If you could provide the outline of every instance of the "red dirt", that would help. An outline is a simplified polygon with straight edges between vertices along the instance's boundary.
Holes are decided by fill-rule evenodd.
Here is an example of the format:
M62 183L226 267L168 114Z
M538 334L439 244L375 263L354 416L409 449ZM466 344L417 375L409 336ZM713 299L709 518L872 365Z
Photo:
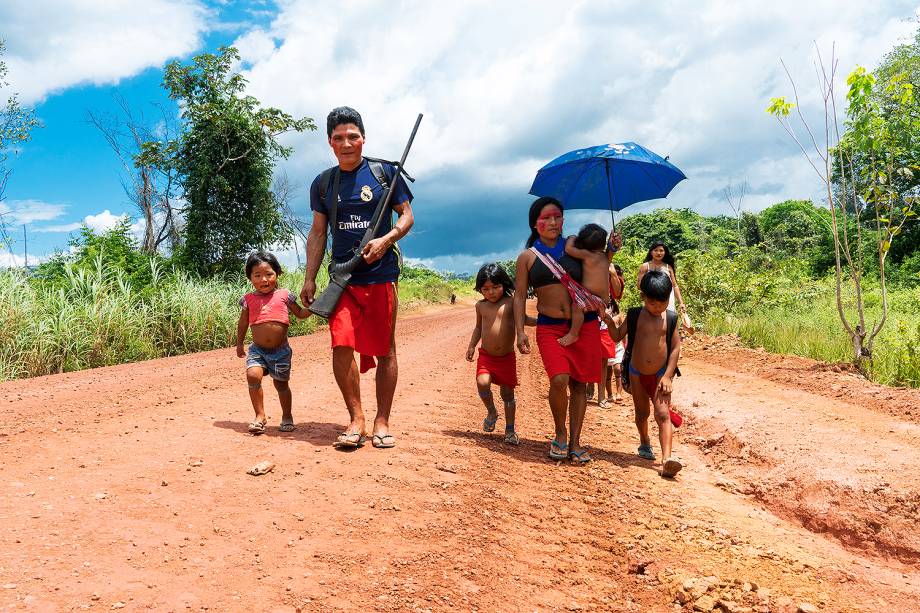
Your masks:
M327 333L293 339L295 433L278 433L277 399L266 385L271 427L259 438L244 432L251 415L241 364L233 349L0 384L0 594L0 609L365 611L536 610L656 611L690 610L795 611L805 602L825 611L913 610L920 598L916 520L918 507L916 403L908 420L872 399L877 385L741 348L689 349L674 396L689 419L676 448L689 465L674 482L660 478L656 467L635 457L636 436L628 406L603 411L591 405L583 438L596 460L584 468L546 460L551 421L545 399L546 380L537 355L519 360L519 449L478 430L484 413L474 392L474 367L462 359L473 320L470 306L458 305L399 320L401 371L393 421L398 447L340 452L329 447L347 418L332 378ZM276 463L274 471L256 478L245 471L263 459ZM362 382L365 402L373 409L373 381Z

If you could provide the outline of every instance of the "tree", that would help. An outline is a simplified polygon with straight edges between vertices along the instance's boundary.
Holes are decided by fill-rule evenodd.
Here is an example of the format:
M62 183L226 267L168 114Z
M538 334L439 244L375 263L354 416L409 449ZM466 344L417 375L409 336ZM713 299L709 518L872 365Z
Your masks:
M206 275L239 270L244 256L251 250L290 241L291 230L285 223L270 189L275 157L288 157L292 150L279 144L277 137L289 131L315 130L316 126L310 118L296 119L276 108L262 108L257 98L244 95L246 80L233 69L241 57L235 48L225 46L216 54L203 54L195 57L190 66L171 61L165 69L164 86L180 107L183 132L177 140L146 142L136 164L177 171L186 203L183 242L179 260L185 268Z
M281 213L284 222L296 237L293 241L295 253L299 268L301 264L300 252L296 238L300 237L302 244L306 245L307 238L311 225L309 220L297 211L294 201L299 190L290 180L286 171L282 169L280 173L275 176L272 186L272 194Z
M33 109L22 106L15 92L8 96L4 105L0 107L0 204L4 199L4 194L12 169L7 166L10 154L19 146L31 139L32 129L40 126ZM5 217L4 211L0 208L0 246L9 246L12 242L7 231L8 221ZM0 59L0 90L8 87L9 83L5 80L8 70L5 62ZM0 39L0 58L2 58L5 47L4 42Z
M742 226L743 200L750 190L750 187L747 181L743 181L739 184L735 185L730 181L726 187L719 191L719 195L729 206L733 213L736 220L736 229L739 243L744 244L750 244L744 242L744 238L742 234Z
M898 176L907 178L920 169L917 148L906 149L896 135L903 117L914 105L913 90L901 77L883 91L883 102L873 95L874 77L859 66L849 75L845 130L842 136L837 107L836 87L837 61L832 48L830 63L826 66L819 50L817 56L819 88L824 110L823 139L819 141L802 114L794 81L787 70L795 99L794 104L781 97L772 99L767 111L775 117L798 146L824 185L831 218L835 268L835 292L838 315L852 343L854 363L864 375L872 353L873 344L885 323L888 311L885 262L892 243L901 232L906 222L914 216L915 197L901 191L891 178ZM879 319L869 326L866 320L866 299L863 289L866 241L875 241L882 311ZM797 109L798 117L812 145L807 148L794 130L789 118L793 109ZM844 280L855 295L853 307L844 306ZM874 217L874 232L866 232L865 217ZM854 163L857 157L865 162L859 166Z
M178 184L175 168L167 167L159 168L148 162L136 162L145 143L156 141L167 144L173 131L170 114L160 107L159 126L152 126L146 123L143 116L137 118L124 98L116 94L115 99L121 110L121 116L105 116L92 112L87 113L88 122L96 127L120 161L125 173L122 184L126 194L144 220L144 236L140 248L149 255L157 253L161 245L167 241L172 251L179 247L178 214L173 210Z

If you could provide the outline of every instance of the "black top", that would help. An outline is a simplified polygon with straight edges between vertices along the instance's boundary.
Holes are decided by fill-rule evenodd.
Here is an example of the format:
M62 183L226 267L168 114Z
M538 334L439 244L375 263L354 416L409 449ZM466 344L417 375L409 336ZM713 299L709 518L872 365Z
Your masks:
M535 289L560 282L539 258L535 256L535 260L529 272L528 278L530 286ZM566 255L558 260L563 269L576 281L580 283L582 279L582 265L581 261Z

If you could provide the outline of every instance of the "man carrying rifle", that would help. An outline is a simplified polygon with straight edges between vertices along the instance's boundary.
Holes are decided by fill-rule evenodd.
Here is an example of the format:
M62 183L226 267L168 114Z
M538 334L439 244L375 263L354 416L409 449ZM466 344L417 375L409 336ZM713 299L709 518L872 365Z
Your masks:
M396 242L410 231L414 220L410 204L412 195L395 165L365 158L362 154L365 132L361 115L349 106L332 109L327 118L327 137L339 165L319 174L311 185L310 195L313 223L307 241L307 260L305 280L300 296L308 306L316 299L316 276L323 259L326 243L326 230L332 219L332 258L334 263L347 262L354 254L353 249L360 243L388 186L392 183L394 191L389 206L399 216L393 225L391 211L385 211L379 231L361 250L362 262L353 270L350 281L329 318L333 355L333 372L350 415L350 424L337 440L342 447L357 447L363 445L366 435L365 419L360 397L359 370L354 358L354 351L360 353L361 373L375 367L375 356L379 362L376 379L377 413L374 421L372 443L374 447L393 448L396 440L389 431L389 417L398 377L395 337L397 302L396 285L400 271L400 256ZM337 207L332 201L337 192Z

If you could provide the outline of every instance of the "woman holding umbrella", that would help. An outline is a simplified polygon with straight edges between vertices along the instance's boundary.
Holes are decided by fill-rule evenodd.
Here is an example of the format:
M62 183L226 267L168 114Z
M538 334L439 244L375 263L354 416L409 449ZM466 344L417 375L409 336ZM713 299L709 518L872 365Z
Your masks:
M555 461L569 458L578 463L588 462L592 458L580 444L580 436L586 410L586 382L598 383L601 349L597 313L587 313L578 340L571 345L563 346L557 341L568 332L572 313L572 300L568 290L531 248L556 261L573 280L581 281L581 262L565 255L565 242L562 237L563 205L553 197L540 197L531 205L528 219L531 232L524 249L517 259L514 302L514 312L518 350L525 354L531 351L530 341L524 330L527 288L533 287L536 298L537 320L536 339L550 383L549 401L555 428L555 436L551 443L549 457Z

